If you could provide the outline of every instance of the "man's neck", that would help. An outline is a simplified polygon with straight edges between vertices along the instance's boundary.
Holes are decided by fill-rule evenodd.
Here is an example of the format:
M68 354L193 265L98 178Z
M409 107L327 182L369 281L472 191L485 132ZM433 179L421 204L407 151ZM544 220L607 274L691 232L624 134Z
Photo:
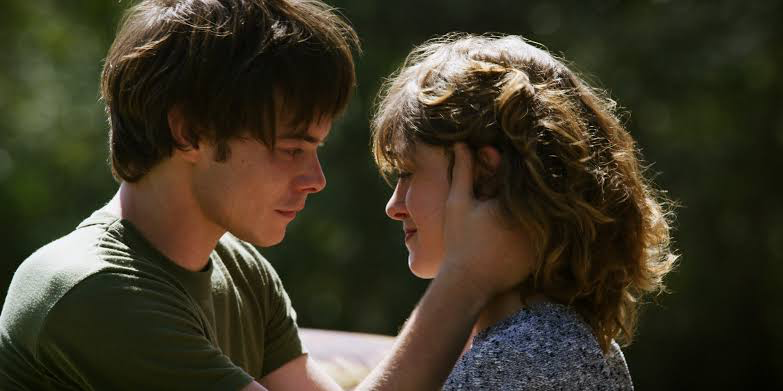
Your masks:
M207 265L210 254L225 231L205 218L188 187L184 183L173 178L162 178L163 173L150 173L137 183L123 182L115 196L106 207L108 211L132 223L153 246L173 262L186 270L197 271L203 270Z

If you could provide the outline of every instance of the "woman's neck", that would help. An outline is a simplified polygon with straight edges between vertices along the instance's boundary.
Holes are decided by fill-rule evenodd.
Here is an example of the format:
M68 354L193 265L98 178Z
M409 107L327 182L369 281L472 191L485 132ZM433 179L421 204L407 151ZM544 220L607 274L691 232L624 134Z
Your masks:
M472 342L476 334L508 318L526 306L523 302L520 294L518 290L512 290L497 296L490 301L481 312L474 326L470 336L463 351L463 354L471 348ZM544 295L536 294L526 298L525 302L529 305L540 303L548 301Z
M516 289L497 296L493 298L481 312L473 328L473 333L475 334L507 318L520 310L523 306L519 292Z

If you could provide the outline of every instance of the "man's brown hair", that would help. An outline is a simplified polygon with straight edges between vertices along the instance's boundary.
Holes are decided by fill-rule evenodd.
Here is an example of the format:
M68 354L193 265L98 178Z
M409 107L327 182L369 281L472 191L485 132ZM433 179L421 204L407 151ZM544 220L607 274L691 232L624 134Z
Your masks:
M234 137L249 135L270 146L274 145L276 127L282 123L297 128L325 117L334 117L344 110L355 82L352 50L360 48L353 28L334 10L318 0L144 0L127 11L105 61L101 84L101 93L110 123L110 154L113 174L117 180L135 182L176 149L196 148L199 141L206 140L217 145L217 161L228 158L227 141ZM180 110L187 124L186 143L173 139L168 122L168 112L173 109Z

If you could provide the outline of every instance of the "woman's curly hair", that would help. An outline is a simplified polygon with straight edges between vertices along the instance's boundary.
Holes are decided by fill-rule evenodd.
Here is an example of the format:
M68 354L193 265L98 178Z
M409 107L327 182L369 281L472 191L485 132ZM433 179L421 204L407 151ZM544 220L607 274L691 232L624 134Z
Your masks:
M633 140L618 119L615 102L593 88L552 55L517 36L448 35L427 42L413 50L402 66L384 85L373 121L373 155L385 178L413 167L412 152L417 142L449 148L454 142L466 142L474 152L485 146L494 146L501 154L501 163L493 173L477 164L476 195L496 198L509 222L529 233L538 260L533 273L519 288L524 298L536 292L573 307L588 321L605 352L613 339L628 346L634 334L639 304L645 295L664 291L663 277L673 268L676 258L670 247L671 204L645 177L640 155Z

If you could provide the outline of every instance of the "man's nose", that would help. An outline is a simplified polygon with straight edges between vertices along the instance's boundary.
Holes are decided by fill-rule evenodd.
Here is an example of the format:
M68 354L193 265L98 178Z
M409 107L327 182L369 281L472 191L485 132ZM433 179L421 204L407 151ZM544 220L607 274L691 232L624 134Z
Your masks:
M298 190L307 193L317 193L324 189L326 185L326 180L318 157L316 156L312 163L307 168L305 173L299 178L298 185Z

